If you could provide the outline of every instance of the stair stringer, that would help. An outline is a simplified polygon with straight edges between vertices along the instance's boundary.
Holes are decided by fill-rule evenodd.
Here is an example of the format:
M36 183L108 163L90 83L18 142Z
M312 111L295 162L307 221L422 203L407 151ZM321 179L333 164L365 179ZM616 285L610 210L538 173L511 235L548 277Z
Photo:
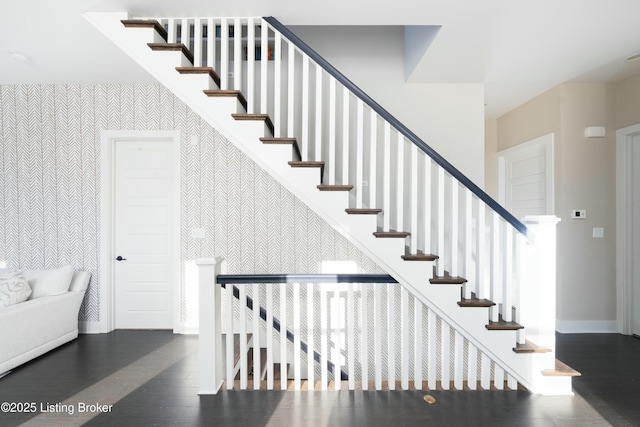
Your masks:
M555 352L544 353L517 354L512 350L517 340L516 331L488 331L485 326L489 320L488 310L481 308L461 308L457 304L460 298L460 286L428 284L433 270L433 261L407 262L400 258L405 251L405 239L382 239L372 236L377 226L376 215L349 215L344 211L349 205L348 192L321 192L315 187L321 182L318 170L291 167L287 164L291 159L291 146L265 145L260 142L259 137L271 136L268 127L260 121L235 121L230 114L244 112L239 102L233 98L209 98L202 91L216 86L208 75L180 75L175 67L192 65L182 52L153 52L146 43L159 42L156 30L149 28L126 29L120 21L128 18L128 13L87 13L83 16L161 83L257 164L266 171L381 267L417 298L518 381L532 391L547 394L571 394L571 377L551 377L542 375L543 370L555 369Z

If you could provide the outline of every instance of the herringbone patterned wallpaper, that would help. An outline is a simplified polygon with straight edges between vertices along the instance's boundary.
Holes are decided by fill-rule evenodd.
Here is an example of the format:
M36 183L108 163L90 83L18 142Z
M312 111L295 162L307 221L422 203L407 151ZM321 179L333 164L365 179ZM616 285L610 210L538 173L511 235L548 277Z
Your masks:
M182 188L181 192L182 318L186 320L184 261L215 255L227 258L229 273L319 273L321 260L354 260L362 273L381 273L375 264L237 149L161 85L0 85L0 261L13 268L52 268L69 263L76 268L90 271L94 275L80 314L80 321L100 321L99 303L100 169L100 130L180 130L182 134L181 159ZM201 227L208 231L204 240L193 240L187 230ZM198 137L198 144L191 145L192 136Z

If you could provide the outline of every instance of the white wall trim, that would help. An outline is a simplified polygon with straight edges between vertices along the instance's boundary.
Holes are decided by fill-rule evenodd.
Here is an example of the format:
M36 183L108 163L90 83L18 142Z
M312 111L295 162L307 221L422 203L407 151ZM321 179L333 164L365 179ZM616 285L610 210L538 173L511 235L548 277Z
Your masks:
M556 319L556 331L563 334L574 333L618 333L618 322L613 320L607 321L569 321Z
M633 141L633 137L640 134L640 124L618 129L616 135L616 287L617 295L616 300L618 332L627 335L632 333L632 285L633 270L631 228L632 224L631 211L632 202L631 183L633 170L632 166L631 145Z
M173 157L174 189L178 202L180 198L180 158L181 134L179 130L167 131L137 131L127 130L123 131L103 130L101 134L101 152L100 211L101 219L100 240L100 299L99 328L91 327L92 333L106 333L115 329L115 314L113 281L114 277L114 214L115 142L122 140L141 140L158 139L171 140L173 144ZM180 255L180 232L181 226L180 203L174 203L172 213L177 225L174 229L172 259L174 264L173 273L173 281L175 285L171 292L174 331L180 331L180 286L181 282Z
M79 333L82 334L97 334L102 333L102 326L100 321L96 322L97 321L79 321Z

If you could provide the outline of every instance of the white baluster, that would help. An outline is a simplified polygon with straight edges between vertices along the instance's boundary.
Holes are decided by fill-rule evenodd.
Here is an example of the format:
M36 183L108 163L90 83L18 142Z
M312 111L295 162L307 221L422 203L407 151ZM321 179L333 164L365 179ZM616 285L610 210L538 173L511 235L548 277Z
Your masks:
M207 18L207 56L206 54L207 61L207 66L215 70L216 68L215 60L216 46L216 24L213 18Z
M437 236L437 253L440 257L437 263L437 276L441 277L444 276L445 258L446 258L445 249L445 172L443 168L439 166L438 169L438 176L437 205L438 217Z
M315 135L314 144L315 152L313 160L318 161L322 160L322 123L323 125L322 116L322 84L323 76L321 67L316 64L315 83L316 92L315 121Z
M177 43L177 22L175 19L171 18L169 19L168 20L168 29L167 33L168 43Z
M428 371L427 375L428 379L428 389L435 390L437 386L436 381L437 380L436 373L437 349L437 338L436 317L433 310L428 310L428 347L427 351L428 363Z
M194 21L194 51L193 49L194 57L194 66L199 67L203 66L203 37L202 35L203 21L197 17Z
M382 325L381 318L382 320L381 305L381 287L377 284L373 284L374 298L373 308L374 328L374 361L375 383L375 390L382 390L382 352L381 347L382 335L381 337L382 329Z
M422 220L424 224L424 245L423 249L425 254L429 254L432 253L431 247L432 243L431 216L432 207L433 203L432 198L432 191L431 187L432 183L432 169L431 171L432 163L430 157L423 155L424 163L424 181L423 218Z
M186 46L186 48L190 50L190 27L189 20L184 18L181 21L181 33L180 35L181 39L181 43Z
M281 107L282 99L282 38L280 32L275 32L274 51L273 49L274 57L274 110L273 114L274 136L277 137L282 137L281 125L282 105Z
M315 349L314 344L314 332L316 328L314 317L314 283L308 283L307 286L307 334L308 332L307 341L307 378L308 390L312 391L314 388L315 361L314 356Z
M229 89L229 21L224 17L221 21L221 46L220 44L221 62L220 71L221 89L225 90Z
M343 115L342 128L343 132L342 143L342 180L341 184L346 185L350 184L349 179L349 162L350 132L349 128L350 118L350 91L345 87L343 87Z
M248 385L248 363L247 356L248 352L247 343L248 340L246 324L247 315L246 306L246 289L245 284L238 284L237 286L239 290L239 322L240 356L239 360L240 368L240 390L246 390Z
M336 79L329 75L329 137L328 170L328 182L331 186L335 184L336 164L337 159L336 156L336 93Z
M455 347L454 381L454 385L456 390L463 390L464 368L464 338L458 331L454 331L455 341Z
M422 333L423 327L423 305L421 302L414 298L414 312L415 320L414 318L415 341L414 353L415 365L415 381L414 385L416 390L422 390L423 374L423 358L424 350ZM431 316L432 310L428 311L428 316ZM430 354L429 358L431 358ZM434 374L435 376L435 369Z
M504 390L504 369L496 363L495 365L494 363L494 387L498 390Z
M395 291L398 285L396 284L386 284L387 290L388 330L387 350L388 360L388 386L389 390L395 390L396 374L396 365L395 328L396 319L395 304Z
M404 158L405 140L403 135L398 131L397 138L397 161L396 174L397 178L396 201L396 222L395 226L396 230L401 231L404 229L404 170L405 172L404 163Z
M305 54L303 54L302 77L302 111L301 115L302 123L300 146L302 160L307 160L311 159L311 149L309 141L309 116L310 112L309 87L310 83L309 82L310 73L309 68L309 57Z
M293 358L294 372L294 390L301 390L301 368L302 360L300 344L301 344L300 311L300 304L298 303L300 300L300 283L293 283L293 324L294 346L294 354Z
M281 390L286 390L288 377L287 368L288 363L287 346L287 304L286 305L287 300L286 296L287 292L287 283L282 283L280 287L280 360L280 380Z
M485 287L486 286L485 269L485 254L486 250L485 245L486 241L485 234L485 226L486 228L485 215L486 210L484 203L478 199L478 212L477 231L476 229L477 237L476 239L477 243L476 266L477 296L480 300L488 297Z
M481 387L485 390L490 390L491 370L491 360L483 353L481 353Z
M273 347L275 343L273 329L274 331L273 322L274 298L273 288L275 285L269 284L266 289L266 309L267 313L266 328L266 343L267 353L266 357L267 375L267 390L273 390L274 386L274 357L273 355L274 351Z
M473 218L472 192L467 188L464 190L465 194L465 246L464 244L465 252L465 260L464 264L465 268L464 273L468 281L464 286L464 299L470 299L473 287L472 283L477 283L477 279L472 276L473 271L471 270L472 262L473 236L472 232Z
M414 254L417 252L418 232L417 234L418 226L418 166L417 168L418 156L417 147L415 144L411 144L410 153L410 171L411 177L410 190L411 192L409 200L410 210L410 230L404 230L413 233L410 239L410 253Z
M513 264L515 256L514 254L513 235L514 229L508 224L506 224L505 241L505 246L503 252L504 263L503 292L503 317L506 322L512 322L513 291L514 281L513 268Z
M477 354L477 349L470 341L468 344L468 362L467 383L467 387L471 390L476 390L477 388L478 375L477 368L478 357Z
M442 320L441 323L441 352L440 356L441 370L441 386L443 390L450 390L450 333L451 329L449 325Z
M348 283L347 306L347 341L348 351L347 355L349 390L355 390L355 328L356 330L355 315L356 309L354 295L354 283Z
M362 382L361 386L362 390L368 390L368 372L369 362L368 358L369 354L368 335L368 309L369 305L368 300L368 289L371 285L370 284L364 285L363 283L361 294L361 329L360 327L361 335L361 350L360 348L361 356Z
M256 48L255 39L255 24L253 18L249 18L247 24L247 102L247 113L255 113L255 52Z
M333 358L334 368L334 380L335 390L341 390L341 360L342 338L341 326L342 322L342 312L340 309L340 285L338 282L335 286L333 301L332 320L332 331L334 346Z
M320 360L321 368L321 390L325 391L328 387L328 329L327 325L328 321L327 291L326 284L321 284L321 293L320 314L321 324L320 326L321 332L320 336L321 340L321 356Z
M234 18L234 34L233 38L234 54L234 75L233 73L234 89L237 90L242 90L242 64L243 60L242 45L242 27L239 18Z
M509 374L507 374L507 385L510 390L517 390L518 388L518 383L516 379L516 378Z
M451 200L451 229L450 233L451 243L451 262L450 275L456 278L459 274L459 268L458 239L459 217L459 211L458 204L459 206L458 193L458 182L455 178L451 177L451 192L450 196Z
M358 98L357 100L356 123L356 198L356 208L362 208L363 206L363 168L364 146L364 108L363 101Z
M224 300L225 306L225 311L227 315L225 343L226 353L226 369L227 389L230 390L234 388L234 363L235 359L234 354L234 333L233 322L234 318L233 311L233 285L227 283Z
M260 390L261 372L261 357L260 352L261 348L260 331L260 308L261 304L260 297L260 284L253 284L253 320L252 324L253 342L253 380L254 390Z
M495 302L499 306L494 306L491 310L491 320L497 322L499 319L501 299L501 264L502 259L500 255L500 218L497 212L493 211L492 216L492 223L491 254L491 271L492 279L490 283L491 289L491 300Z
M287 137L293 137L295 134L294 126L295 122L294 118L294 114L296 107L294 100L295 100L295 48L294 43L288 42L288 59L287 57L288 73L287 77L288 83L288 87L287 92L288 96L287 107Z
M370 124L369 147L369 208L376 208L377 206L376 194L377 190L377 119L378 121L377 114L373 109L370 109Z
M269 85L268 74L269 48L268 37L269 27L266 21L262 20L261 27L261 61L260 66L261 70L260 75L260 114L268 114L268 89Z
M384 162L383 175L383 202L382 206L383 212L383 231L390 231L390 217L391 211L390 207L391 203L391 181L394 176L391 172L391 128L389 122L384 121L383 162Z
M407 290L404 286L401 286L401 386L403 390L409 390L409 312L409 294Z

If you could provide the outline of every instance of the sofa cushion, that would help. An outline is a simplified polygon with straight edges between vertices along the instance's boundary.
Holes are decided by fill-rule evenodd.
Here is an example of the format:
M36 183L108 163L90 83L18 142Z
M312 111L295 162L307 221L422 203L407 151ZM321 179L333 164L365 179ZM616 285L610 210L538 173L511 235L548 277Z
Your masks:
M73 269L70 265L55 269L47 270L24 270L23 275L27 280L32 290L31 299L39 298L45 296L60 295L68 292L73 273Z
M0 277L0 306L10 306L27 300L32 293L32 291L25 277L17 273L12 273L6 274Z

